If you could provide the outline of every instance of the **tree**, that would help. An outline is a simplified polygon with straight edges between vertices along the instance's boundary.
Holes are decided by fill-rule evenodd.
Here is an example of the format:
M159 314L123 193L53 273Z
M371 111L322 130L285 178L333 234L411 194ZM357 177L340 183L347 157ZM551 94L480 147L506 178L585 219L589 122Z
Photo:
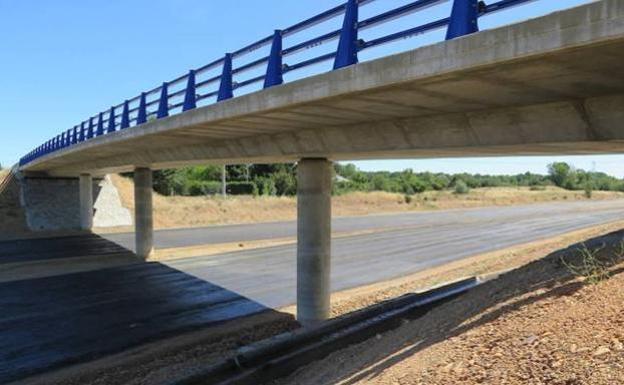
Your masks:
M454 192L457 194L466 194L469 192L469 188L465 182L461 180L457 180L454 187Z
M548 165L548 172L549 176L552 181L556 186L566 188L570 186L570 179L573 174L573 170L567 163L563 162L555 162Z
M296 179L294 175L283 170L273 175L273 179L275 187L276 194L280 196L287 195L296 195L297 189L297 184Z

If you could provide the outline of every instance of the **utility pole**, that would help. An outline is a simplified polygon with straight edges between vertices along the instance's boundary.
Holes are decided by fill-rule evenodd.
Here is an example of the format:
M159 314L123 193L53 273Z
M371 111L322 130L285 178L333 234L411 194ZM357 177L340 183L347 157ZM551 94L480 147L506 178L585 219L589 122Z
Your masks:
M222 174L221 178L222 186L222 194L223 198L225 198L227 197L226 186L226 174L227 170L226 169L226 165L223 165L222 168Z

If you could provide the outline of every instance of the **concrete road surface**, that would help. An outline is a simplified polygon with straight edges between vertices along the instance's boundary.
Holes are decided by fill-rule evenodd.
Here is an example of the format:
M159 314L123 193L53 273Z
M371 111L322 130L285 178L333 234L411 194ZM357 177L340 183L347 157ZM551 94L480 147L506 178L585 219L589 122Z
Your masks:
M372 233L337 238L332 241L332 290L336 291L389 279L477 254L550 237L597 224L624 219L624 200L552 203L507 207L496 207L341 218L333 219L334 234L370 230L376 230ZM166 262L171 267L241 294L270 307L281 307L295 302L295 290L296 252L295 245L282 246L235 252ZM291 237L296 236L296 225L293 221L272 223L158 231L155 236L156 248L165 248L217 243ZM132 233L105 236L111 240L130 247L133 241Z

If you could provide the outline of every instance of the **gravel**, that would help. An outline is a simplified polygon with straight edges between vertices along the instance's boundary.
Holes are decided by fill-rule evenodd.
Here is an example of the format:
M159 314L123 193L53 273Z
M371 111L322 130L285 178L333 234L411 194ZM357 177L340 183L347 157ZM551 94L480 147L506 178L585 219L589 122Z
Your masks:
M599 254L604 259L617 260L611 268L612 277L595 285L571 274L561 261L562 256L578 263L579 255L575 246L551 254L508 273L433 311L419 320L404 323L400 328L335 353L298 371L275 384L389 384L411 385L464 384L494 384L611 385L624 384L624 266L619 245L624 236L624 232L616 232L586 242L591 249L606 245Z

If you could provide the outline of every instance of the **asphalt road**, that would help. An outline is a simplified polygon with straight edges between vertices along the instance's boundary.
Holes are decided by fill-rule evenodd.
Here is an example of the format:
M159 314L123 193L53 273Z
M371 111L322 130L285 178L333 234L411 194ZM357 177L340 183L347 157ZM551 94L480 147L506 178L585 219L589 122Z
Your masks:
M171 261L166 263L142 263L87 272L10 282L0 283L0 339L3 343L0 353L0 384L63 366L100 357L150 341L158 340L192 330L202 330L219 323L295 302L296 253L294 244ZM373 216L356 218L336 218L333 229L339 233L375 230L369 233L334 238L332 245L332 291L341 290L404 275L461 258L624 218L624 201L579 202ZM102 256L121 251L110 239L127 246L133 242L132 233L103 237L96 236L30 240L18 242L0 242L0 266L17 262L67 260L87 253ZM156 232L156 243L159 248L295 236L295 224L291 222L230 226Z
M336 238L332 241L332 291L341 290L393 278L477 254L554 236L578 229L624 218L624 200L610 201L551 203L533 205L379 215L363 217L336 218L333 222L333 230L335 234L371 230L376 232ZM165 262L170 267L244 295L269 307L281 307L295 302L296 250L294 244ZM295 237L296 225L293 221L272 223L158 231L155 236L156 248L164 248L276 238ZM107 235L110 240L132 247L133 234Z
M334 234L373 230L386 230L409 227L434 227L451 223L459 223L481 225L493 221L508 221L537 216L548 222L548 217L562 213L590 213L596 211L609 211L620 213L624 210L624 200L612 201L570 202L544 203L530 205L430 211L350 217L341 217L332 219L332 230ZM290 221L256 224L228 225L155 231L154 245L157 249L183 247L213 244L296 237L296 222ZM103 237L129 249L134 250L134 233L105 234Z

